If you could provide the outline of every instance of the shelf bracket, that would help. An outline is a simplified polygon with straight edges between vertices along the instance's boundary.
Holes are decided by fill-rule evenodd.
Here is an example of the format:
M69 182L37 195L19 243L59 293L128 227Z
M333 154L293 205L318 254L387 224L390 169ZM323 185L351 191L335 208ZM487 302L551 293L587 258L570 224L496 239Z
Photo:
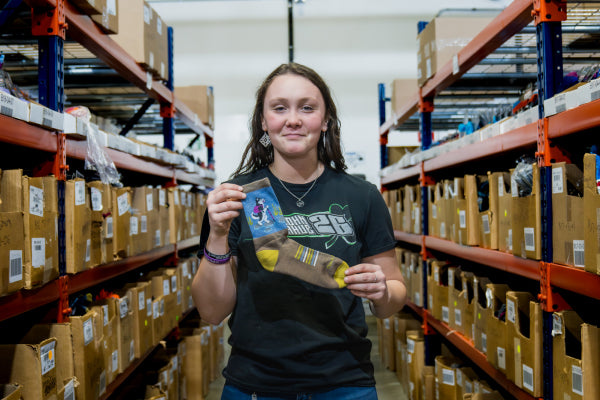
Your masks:
M69 26L66 22L64 7L64 0L56 0L56 8L36 7L32 7L32 34L35 36L57 36L64 40L66 36L66 30Z
M537 150L535 154L539 167L549 167L552 163L561 162L565 162L570 163L570 157L568 153L554 145L549 138L549 118L539 119L537 124L538 132Z
M533 0L533 9L530 14L534 17L534 23L536 26L540 23L545 22L557 22L566 21L567 18L566 1L548 0Z
M552 268L552 264L542 261L540 263L540 286L541 292L538 296L543 310L550 313L565 310L571 310L571 308L561 295L554 291L551 285L551 278L550 276Z

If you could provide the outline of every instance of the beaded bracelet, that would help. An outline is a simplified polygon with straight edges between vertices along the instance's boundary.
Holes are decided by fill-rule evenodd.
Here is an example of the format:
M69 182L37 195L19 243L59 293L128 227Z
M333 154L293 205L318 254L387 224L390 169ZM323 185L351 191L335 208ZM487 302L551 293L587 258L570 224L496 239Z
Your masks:
M209 262L215 264L223 264L227 263L230 259L231 257L231 253L230 251L223 255L219 255L212 253L205 248L204 249L204 255Z

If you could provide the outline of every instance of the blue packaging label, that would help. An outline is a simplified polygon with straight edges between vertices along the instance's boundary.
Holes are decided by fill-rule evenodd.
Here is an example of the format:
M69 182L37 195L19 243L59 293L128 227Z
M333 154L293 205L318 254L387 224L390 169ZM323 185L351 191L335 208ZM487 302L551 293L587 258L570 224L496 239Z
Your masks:
M243 202L244 210L248 224L254 238L262 237L282 230L287 228L279 203L271 186L249 192L246 198Z

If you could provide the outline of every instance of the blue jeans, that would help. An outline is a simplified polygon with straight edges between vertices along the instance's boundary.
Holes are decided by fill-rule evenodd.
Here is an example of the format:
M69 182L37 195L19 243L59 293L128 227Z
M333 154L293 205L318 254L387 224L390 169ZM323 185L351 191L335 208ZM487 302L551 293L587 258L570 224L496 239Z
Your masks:
M318 393L301 393L289 395L281 395L259 394L240 390L230 385L225 385L222 394L221 400L377 400L377 395L375 387L345 387L334 389L330 391Z

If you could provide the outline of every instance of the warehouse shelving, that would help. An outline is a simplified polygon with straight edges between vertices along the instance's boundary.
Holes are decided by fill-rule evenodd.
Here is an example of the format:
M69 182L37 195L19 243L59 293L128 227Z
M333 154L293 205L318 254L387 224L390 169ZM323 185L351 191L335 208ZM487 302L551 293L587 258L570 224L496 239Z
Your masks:
M537 34L538 86L540 93L540 117L538 121L496 136L449 151L406 168L387 168L381 180L383 187L394 188L406 182L421 182L422 235L394 231L398 241L421 247L423 255L431 250L487 266L539 282L539 298L543 312L544 399L553 399L552 346L552 313L569 307L555 289L564 289L590 299L600 299L600 276L587 272L580 268L552 263L551 163L565 159L558 148L554 147L552 141L600 126L600 101L596 100L545 118L542 103L559 91L563 71L561 22L566 19L566 4L557 1L515 0L458 53L458 72L449 61L407 101L399 114L388 120L380 114L381 125L379 130L383 155L388 133L419 111L421 123L422 151L427 150L431 142L431 117L435 97L512 36L520 31ZM452 242L427 235L427 184L432 184L431 175L442 174L444 169L453 168L460 169L493 156L536 147L538 152L531 151L531 156L535 155L541 168L542 240L542 260L528 260L503 252L476 247L462 246ZM469 341L452 331L444 324L432 318L427 308L427 296L423 296L425 309L409 304L430 326L453 343L468 357L480 366L482 357ZM506 387L506 378L491 366L486 372L502 386ZM525 27L535 18L535 30ZM424 272L428 263L423 262ZM383 99L380 94L380 110Z
M501 387L516 399L521 400L532 400L536 398L521 389L512 382L489 362L485 354L475 348L471 340L455 330L451 329L448 325L434 318L429 311L409 302L407 306L423 319L438 333L443 336L472 361L491 378L495 380Z

